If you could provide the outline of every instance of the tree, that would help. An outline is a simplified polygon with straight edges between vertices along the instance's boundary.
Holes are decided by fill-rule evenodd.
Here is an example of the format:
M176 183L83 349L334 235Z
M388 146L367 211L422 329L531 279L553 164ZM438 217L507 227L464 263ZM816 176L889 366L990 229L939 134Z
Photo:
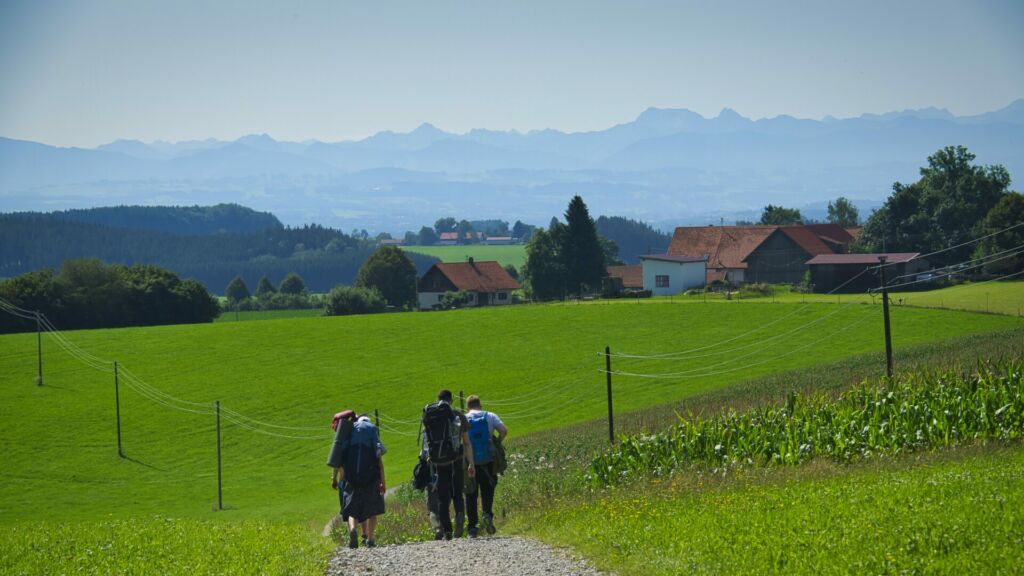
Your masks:
M523 277L526 283L525 287L528 295L534 300L549 300L563 297L565 290L565 273L561 251L561 239L564 235L564 226L556 223L555 227L550 231L539 229L534 232L526 250L527 256L523 269Z
M983 236L992 235L979 243L973 258L991 257L983 267L984 271L989 274L1004 275L1024 270L1024 256L1017 251L1016 255L1011 256L1013 249L1024 245L1024 225L996 234L996 233L1024 222L1024 195L1016 192L1009 192L986 215L978 232Z
M504 268L507 273L514 279L518 281L520 277L519 271L517 269L513 264L507 264Z
M562 248L562 253L566 274L566 284L569 291L581 295L589 288L599 287L601 280L606 274L605 261L605 254L596 231L595 225L582 198L577 195L572 198L565 214L567 224L566 229L565 242Z
M443 233L456 231L457 221L454 217L444 217L437 220L434 225L434 229L438 236Z
M609 266L622 265L623 263L619 258L619 249L617 243L606 237L599 235L598 237L603 256L603 261L605 269Z
M364 288L376 288L389 304L400 308L413 307L416 301L416 268L404 251L397 247L386 246L378 249L364 262L357 275L356 286Z
M282 294L302 295L306 292L305 282L300 275L290 271L280 283L279 290Z
M439 239L438 235L435 230L424 225L420 230L418 236L418 241L420 245L427 246L435 245Z
M273 285L265 275L260 278L255 294L257 298L265 298L273 295L276 291Z
M225 290L225 294L230 304L235 305L242 301L247 300L251 296L248 288L241 276L235 276L229 283Z
M844 227L853 227L859 225L859 212L856 206L844 197L840 196L834 202L829 202L828 207L828 214L827 218L828 222Z
M471 223L466 220L462 220L457 224L456 231L459 244L471 244L476 243L477 237L474 229Z
M670 235L654 229L650 224L626 218L601 216L595 222L598 234L614 242L619 249L615 259L621 259L630 263L639 263L639 255L664 253L667 249L671 239Z
M379 290L340 285L333 288L327 295L324 315L330 316L377 313L386 310L386 303Z
M803 217L798 209L776 206L769 204L764 209L761 217L760 224L765 225L794 225L803 223Z
M928 157L928 166L920 169L921 179L911 184L894 183L893 192L881 208L868 217L857 243L856 250L870 252L931 252L946 250L928 259L937 264L949 264L969 259L974 246L968 245L949 250L945 249L968 241L978 235L983 219L1007 192L1011 179L1005 168L999 165L981 167L973 165L975 156L962 146L949 146Z
M536 227L529 225L517 220L511 230L511 235L515 238L524 243L529 242L530 239Z

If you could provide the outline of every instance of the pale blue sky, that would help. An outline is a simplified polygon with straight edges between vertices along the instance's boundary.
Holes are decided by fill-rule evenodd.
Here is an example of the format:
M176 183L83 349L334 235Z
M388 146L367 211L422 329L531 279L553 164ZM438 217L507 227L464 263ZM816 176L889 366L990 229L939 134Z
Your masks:
M1024 95L1024 2L870 1L563 2L545 1L402 2L278 1L0 1L0 6L0 135L62 145L92 146L119 138L180 140L211 137L230 139L249 133L268 132L277 139L330 141L363 137L384 129L407 131L426 121L456 133L473 128L591 130L630 120L648 106L689 108L710 117L726 106L753 118L788 114L800 117L845 116L935 105L963 115L998 109Z

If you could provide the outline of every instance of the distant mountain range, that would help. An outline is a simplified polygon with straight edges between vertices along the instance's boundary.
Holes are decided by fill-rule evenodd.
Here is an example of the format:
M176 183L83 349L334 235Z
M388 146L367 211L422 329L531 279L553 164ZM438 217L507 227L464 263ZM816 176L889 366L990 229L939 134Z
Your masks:
M1024 100L1018 100L998 111L960 118L943 109L929 108L844 119L809 120L783 116L754 121L726 108L712 119L684 109L647 109L633 121L598 131L569 133L549 129L524 133L478 129L455 135L425 123L409 133L383 132L362 140L329 143L277 141L265 134L245 136L234 141L209 140L177 142L120 140L91 149L57 147L0 137L0 210L54 210L116 204L204 204L236 202L275 213L287 224L314 222L332 226L398 232L428 224L440 217L519 219L539 225L562 213L571 195L581 193L594 213L634 217L667 228L680 223L702 223L751 217L767 202L799 207L812 217L837 195L850 197L865 210L882 203L894 181L914 181L927 156L946 145L965 144L983 164L1004 164L1012 175L1024 174Z

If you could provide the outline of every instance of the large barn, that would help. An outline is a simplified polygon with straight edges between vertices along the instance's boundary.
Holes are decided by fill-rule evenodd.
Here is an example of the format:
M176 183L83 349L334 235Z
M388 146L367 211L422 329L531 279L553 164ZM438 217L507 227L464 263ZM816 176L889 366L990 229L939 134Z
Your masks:
M881 278L876 268L880 262L880 257L885 257L887 262L886 273L890 284L896 279L896 283L905 282L917 275L929 271L929 265L926 260L918 257L920 253L885 253L883 254L828 254L816 256L807 262L815 292L826 293L862 293L870 289L877 288L881 286Z

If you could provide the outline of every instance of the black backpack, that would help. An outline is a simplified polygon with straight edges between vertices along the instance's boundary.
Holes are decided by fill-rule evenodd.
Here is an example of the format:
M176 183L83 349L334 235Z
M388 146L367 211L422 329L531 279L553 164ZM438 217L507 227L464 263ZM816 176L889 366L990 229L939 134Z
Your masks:
M377 455L376 430L368 423L360 423L356 424L344 453L344 480L354 486L363 486L372 485L378 482L380 477L379 463Z
M455 415L450 405L442 401L426 405L423 411L422 422L427 446L428 458L431 463L437 465L447 465L453 463L459 456L459 432L454 422Z

